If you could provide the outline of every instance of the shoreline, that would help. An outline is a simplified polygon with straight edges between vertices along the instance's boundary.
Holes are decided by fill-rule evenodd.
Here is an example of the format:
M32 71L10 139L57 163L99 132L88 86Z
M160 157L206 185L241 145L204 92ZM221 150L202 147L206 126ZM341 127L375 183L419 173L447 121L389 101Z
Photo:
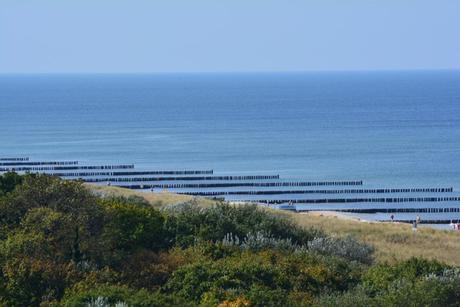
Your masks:
M374 221L365 220L358 217L347 215L339 212L333 211L309 211L307 212L299 212L299 214L313 216L338 218L346 220L351 220L364 222L368 222L369 223Z
M384 224L407 225L411 225L411 223L406 223L398 221L392 221L394 222L387 221L371 220L365 219L355 216L344 214L340 212L332 211L310 211L308 212L299 212L300 215L306 215L312 217L317 217L336 218L342 220L361 222L369 224ZM439 224L421 223L417 225L418 227L429 228L438 230L459 231L453 228L451 224Z

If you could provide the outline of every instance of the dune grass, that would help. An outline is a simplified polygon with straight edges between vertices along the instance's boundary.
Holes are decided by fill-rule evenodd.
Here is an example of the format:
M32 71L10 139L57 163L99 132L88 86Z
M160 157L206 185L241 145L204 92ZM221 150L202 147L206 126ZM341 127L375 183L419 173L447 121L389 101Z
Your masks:
M330 234L345 235L351 235L374 246L376 250L375 255L377 261L382 262L386 261L391 262L407 259L413 257L419 257L427 259L435 259L453 265L460 265L460 232L445 230L439 230L427 227L419 227L415 233L411 225L400 223L368 222L349 219L344 219L339 217L315 214L304 214L286 213L291 216L300 226L320 228Z
M375 254L377 262L393 262L414 257L419 257L427 259L435 259L453 265L460 265L460 231L437 230L431 228L419 227L417 231L413 232L411 225L399 223L367 222L346 218L341 218L334 215L319 214L315 213L303 214L266 209L292 218L299 226L319 228L330 234L341 236L351 235L375 247ZM127 197L132 196L143 197L155 207L160 207L181 202L193 200L202 206L210 206L216 202L209 199L175 194L165 191L161 192L149 193L114 187L88 185L96 194Z
M147 200L154 207L158 208L169 205L188 201L195 200L201 205L205 206L209 206L215 203L215 202L209 199L171 193L166 190L159 192L142 192L124 188L109 186L105 186L90 184L84 184L92 190L95 194L105 196L118 196L127 197L134 196L141 197Z

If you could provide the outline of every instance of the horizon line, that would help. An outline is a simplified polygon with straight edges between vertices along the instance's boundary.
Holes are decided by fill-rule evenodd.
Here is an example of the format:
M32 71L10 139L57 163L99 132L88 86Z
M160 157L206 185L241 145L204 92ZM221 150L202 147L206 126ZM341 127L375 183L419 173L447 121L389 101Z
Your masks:
M152 72L144 71L106 72L101 72L91 71L85 72L71 71L67 72L63 71L61 72L57 71L53 72L0 72L0 75L159 75L188 74L268 74L313 73L350 73L357 72L355 73L366 72L408 72L451 71L459 71L460 67L454 68L413 68L391 69L335 69L313 70L253 70L243 71L245 70L237 71L183 71L150 71Z

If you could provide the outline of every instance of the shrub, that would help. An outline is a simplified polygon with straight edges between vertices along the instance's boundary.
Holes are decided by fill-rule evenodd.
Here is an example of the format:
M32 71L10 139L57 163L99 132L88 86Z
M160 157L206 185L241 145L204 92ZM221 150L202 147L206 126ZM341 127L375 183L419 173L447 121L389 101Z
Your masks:
M375 300L379 306L460 306L460 284L459 280L449 282L431 279L422 278L414 281L402 279L394 281L390 286L387 292L378 294L375 299Z
M233 234L227 234L222 241L223 246L235 246L244 249L254 251L260 251L266 249L274 249L286 251L294 251L301 248L301 247L292 243L291 239L281 239L275 238L269 233L264 233L260 231L256 233L248 233L246 237L242 241L236 236L231 235Z
M181 306L190 306L190 304L178 297L165 295L158 292L149 292L143 289L139 290L131 289L125 286L105 285L99 285L89 290L81 291L69 291L61 302L55 306L72 307L98 306L94 303L98 303L102 306L116 306L116 304L134 307L146 307Z
M349 291L326 294L320 297L318 301L318 305L324 307L334 307L338 306L345 307L366 307L377 306L374 298L370 297L362 287L357 287Z
M380 292L386 292L395 281L402 280L406 280L412 282L420 278L434 274L435 275L441 275L449 267L436 261L416 258L412 258L394 265L385 264L381 264L370 268L363 276L363 285L368 292L372 294L377 294Z
M272 289L266 286L264 286L257 284L253 284L245 296L250 303L251 306L258 307L275 307L285 305L288 300L287 291L280 289Z
M460 267L455 267L457 268L446 268L442 273L438 274L431 273L425 278L429 279L433 279L438 280L443 282L447 282L460 281Z
M235 206L227 204L222 204L216 205L210 208L202 208L192 202L172 206L168 206L165 210L167 217L166 228L174 237L174 241L179 245L184 247L192 245L198 240L220 242L227 234L231 234L235 237L244 238L250 234L263 233L269 233L273 238L291 240L295 244L305 244L315 237L319 237L324 235L321 231L313 229L308 230L300 227L287 218L260 208L255 205L251 205Z
M355 261L366 264L370 264L373 260L373 256L374 248L367 244L358 241L350 236L344 238L326 237L322 237L316 238L309 242L308 243L308 249L322 254L338 256L348 260Z

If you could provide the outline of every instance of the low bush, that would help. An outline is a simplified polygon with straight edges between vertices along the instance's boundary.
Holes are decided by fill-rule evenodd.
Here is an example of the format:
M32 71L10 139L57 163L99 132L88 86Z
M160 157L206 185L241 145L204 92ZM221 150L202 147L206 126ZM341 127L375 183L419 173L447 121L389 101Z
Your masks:
M396 282L403 280L412 282L425 277L434 275L438 276L444 273L450 267L442 264L436 261L413 258L393 265L385 264L380 264L372 267L362 276L363 285L369 294L377 294L380 292L386 292Z
M358 241L351 236L347 236L343 238L333 237L318 237L308 242L307 246L310 251L314 251L322 254L338 256L351 261L357 261L366 264L371 264L373 260L373 256L374 248L367 244Z
M78 307L98 306L106 307L117 306L142 307L147 307L180 306L191 306L179 297L165 295L158 292L151 292L142 289L138 290L129 288L125 286L113 285L99 285L89 290L81 291L69 291L59 304L54 304L54 307Z
M291 239L283 239L275 238L269 233L264 233L260 231L256 233L249 233L241 240L236 236L230 233L226 235L222 241L223 246L231 246L253 251L259 251L267 249L273 249L293 252L297 250L302 249L304 247L294 244Z

